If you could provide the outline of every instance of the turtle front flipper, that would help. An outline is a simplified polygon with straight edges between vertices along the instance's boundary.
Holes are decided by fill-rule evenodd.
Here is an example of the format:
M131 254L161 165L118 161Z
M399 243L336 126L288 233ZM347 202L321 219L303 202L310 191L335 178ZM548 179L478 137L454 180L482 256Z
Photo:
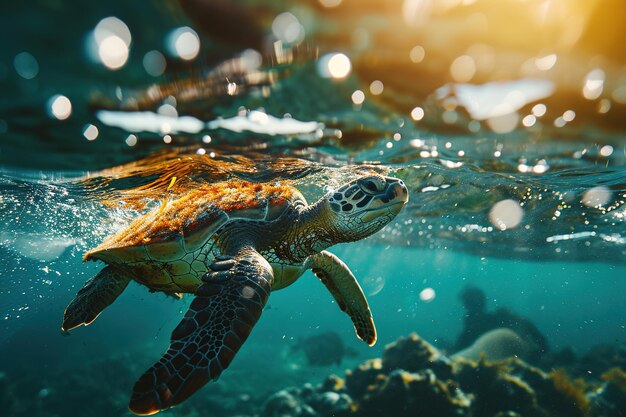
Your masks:
M67 331L82 325L88 325L96 319L98 315L120 295L129 283L130 278L125 275L120 273L110 266L106 266L96 276L87 281L83 287L78 292L73 301L69 304L64 313L64 319L62 325L62 330Z
M202 277L203 284L197 289L195 298L180 324L172 332L170 347L158 362L149 369L135 384L129 408L134 413L140 415L150 415L180 403L190 396L209 381L217 379L222 371L226 369L248 336L261 314L270 292L271 284L273 280L272 269L268 262L252 248L247 247L237 252L234 257L218 257L209 267L209 272Z
M376 341L376 330L368 303L362 290L355 277L346 265L337 257L331 253L326 251L320 253L309 257L306 263L306 267L311 269L314 274L322 281L333 296L340 308L349 315L354 325L358 337L364 341L370 346L374 345Z

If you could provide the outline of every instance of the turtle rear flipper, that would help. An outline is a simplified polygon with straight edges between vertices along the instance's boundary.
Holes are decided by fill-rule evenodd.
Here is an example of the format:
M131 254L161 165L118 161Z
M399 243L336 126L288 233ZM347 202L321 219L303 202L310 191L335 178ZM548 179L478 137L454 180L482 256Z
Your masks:
M98 315L120 295L129 283L130 278L118 272L113 268L109 266L103 269L95 276L86 282L84 286L79 290L73 301L69 304L64 313L64 318L62 326L62 331L67 331L82 325L88 325L96 319Z
M209 271L202 279L203 283L196 292L196 297L181 322L172 333L170 346L161 359L141 376L134 386L129 408L134 413L140 415L150 415L180 403L190 396L209 381L217 379L223 370L227 368L259 318L269 295L273 278L272 269L268 262L252 248L247 247L236 254L234 258L218 257L209 267Z

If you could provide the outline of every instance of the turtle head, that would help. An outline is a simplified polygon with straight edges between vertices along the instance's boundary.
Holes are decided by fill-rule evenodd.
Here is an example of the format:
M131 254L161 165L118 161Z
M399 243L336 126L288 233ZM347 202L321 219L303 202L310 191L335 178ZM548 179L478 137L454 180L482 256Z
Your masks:
M344 242L355 241L365 238L377 232L394 219L408 200L408 189L400 179L378 175L369 175L361 177L346 184L326 196L332 223L338 235L337 240Z

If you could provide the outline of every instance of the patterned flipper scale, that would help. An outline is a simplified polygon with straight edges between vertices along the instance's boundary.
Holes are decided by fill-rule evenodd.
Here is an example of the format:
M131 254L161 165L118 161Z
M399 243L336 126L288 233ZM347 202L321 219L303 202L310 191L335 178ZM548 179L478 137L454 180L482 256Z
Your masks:
M120 295L129 283L130 279L126 276L117 272L114 268L109 266L104 268L95 276L86 282L84 286L79 290L73 301L69 304L64 313L64 319L62 325L62 330L67 331L82 325L88 325L96 319L98 315Z
M211 380L217 379L223 370L227 368L246 339L260 316L269 295L273 277L271 268L265 259L254 250L247 248L233 257L218 257L209 267L209 272L202 278L203 284L198 288L195 298L180 324L173 331L169 348L158 363L152 366L135 384L129 408L134 413L140 415L150 415L166 409L182 402Z

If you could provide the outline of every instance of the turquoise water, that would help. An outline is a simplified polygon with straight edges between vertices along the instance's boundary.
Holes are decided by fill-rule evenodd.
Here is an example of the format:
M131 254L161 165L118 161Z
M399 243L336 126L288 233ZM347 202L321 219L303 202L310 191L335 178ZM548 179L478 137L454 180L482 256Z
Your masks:
M355 337L352 324L318 280L309 271L292 286L272 294L260 320L227 372L167 414L179 416L260 415L270 395L287 387L321 383L330 373L339 375L370 358L380 357L386 345L412 332L450 356L466 322L460 292L472 286L483 290L489 312L505 307L534 325L550 346L534 363L547 372L559 367L558 353L571 350L578 359L602 343L622 352L626 337L626 204L626 152L624 86L617 57L610 54L602 65L574 53L560 55L555 71L537 74L509 73L503 63L499 75L483 73L480 57L474 79L448 69L446 50L427 49L423 66L418 49L407 48L399 39L380 46L374 30L391 32L371 4L348 18L333 15L321 6L275 2L267 10L252 2L245 5L260 16L291 10L286 29L269 29L262 17L252 18L237 8L230 10L249 25L247 34L202 27L202 9L190 12L194 2L167 2L139 6L122 2L80 6L40 0L31 5L6 5L0 23L0 341L0 414L14 416L108 416L130 415L127 405L134 382L167 348L170 334L193 300L191 294L178 301L133 283L92 325L63 334L60 329L64 309L84 283L103 267L100 263L82 263L82 254L150 208L183 194L190 184L237 178L255 182L291 181L312 203L337 186L368 171L402 178L409 188L410 202L389 226L366 240L331 248L353 271L368 298L378 331L378 343L370 348ZM297 343L330 331L339 335L347 353L337 365L311 366ZM343 38L341 24L370 33L370 49ZM330 61L340 51L352 65L345 77L333 76ZM177 29L189 27L185 49L168 46ZM118 23L104 24L106 33L95 36L99 22L114 15L133 36L130 42ZM550 55L507 46L530 59L544 56L537 68L550 64ZM566 77L571 62L586 63L582 80ZM590 387L601 383L600 376L582 373ZM585 34L577 53L591 47ZM183 58L197 43L199 49L191 60ZM492 52L495 57L508 56L499 45ZM623 355L601 370L624 363ZM483 95L461 85L479 85ZM393 54L402 49L404 62ZM286 36L281 46L271 43ZM484 119L477 110L492 114Z

